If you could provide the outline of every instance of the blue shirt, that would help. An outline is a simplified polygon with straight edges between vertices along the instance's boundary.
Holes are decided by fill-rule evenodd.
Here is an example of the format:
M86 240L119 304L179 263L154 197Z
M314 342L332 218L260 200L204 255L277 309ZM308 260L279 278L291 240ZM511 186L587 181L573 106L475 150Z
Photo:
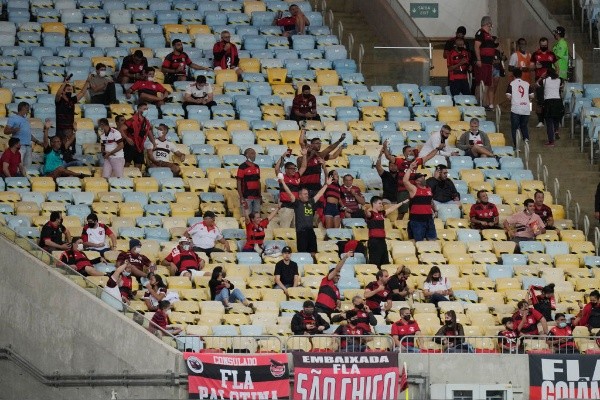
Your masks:
M31 126L28 118L21 116L17 114L14 114L8 117L7 126L14 128L19 127L19 131L11 136L19 139L21 145L26 145L30 146L32 142Z

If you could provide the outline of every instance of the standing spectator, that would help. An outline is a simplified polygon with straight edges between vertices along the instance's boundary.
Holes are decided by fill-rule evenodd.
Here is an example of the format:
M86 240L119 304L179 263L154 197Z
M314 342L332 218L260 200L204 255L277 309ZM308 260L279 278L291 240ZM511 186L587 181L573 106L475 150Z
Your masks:
M513 321L520 336L526 336L530 335L535 336L539 335L538 323L542 324L543 333L548 334L548 325L546 320L543 315L533 308L530 308L529 304L525 299L517 303L518 311L513 316Z
M506 97L511 100L511 134L513 147L516 148L517 145L516 136L517 129L519 129L522 137L527 144L529 140L529 133L528 124L530 113L531 100L534 95L533 86L530 85L529 81L521 79L523 72L519 69L514 69L513 72L514 80L509 83L506 90Z
M515 51L511 56L509 60L508 68L511 73L513 73L513 79L521 79L529 84L531 83L531 66L530 68L531 54L527 50L527 42L525 38L520 38L517 40L516 47L517 47ZM519 77L515 76L514 71L518 70L522 71Z
M290 198L290 200L294 207L297 244L297 248L298 252L305 252L310 253L314 257L317 251L317 241L313 226L315 203L321 199L327 189L327 185L332 182L332 178L328 178L327 182L315 196L310 199L309 192L305 187L299 190L297 199L292 193L287 185L281 179L280 182Z
M197 70L209 70L211 69L199 65L192 62L188 55L183 50L183 42L179 39L174 39L172 42L173 51L166 56L162 64L161 69L165 77L164 82L166 84L172 84L176 81L187 81L188 73L187 67Z
M594 198L594 216L597 221L600 221L600 183L598 183Z
M406 173L403 179L403 182L409 193L410 201L408 232L409 238L415 241L429 240L433 240L437 239L436 229L433 218L435 210L433 202L433 194L432 189L425 185L425 175L418 173L414 175L415 179L414 186L409 180L410 175ZM418 163L414 161L410 165L410 170L415 171Z
M68 151L63 146L63 142L59 136L53 136L51 140L48 139L48 130L44 129L44 164L42 170L43 175L51 177L55 180L59 177L66 177L73 176L81 178L85 178L85 175L66 169L70 166L76 166L81 164L77 161L73 161L69 163L65 161L68 157Z
M229 244L223 237L220 229L215 224L215 213L211 211L206 211L203 216L203 221L196 223L188 228L184 234L187 238L191 238L193 243L194 251L203 252L210 257L211 253L223 251L214 246L218 242L222 244L227 252L231 251Z
M409 307L403 307L399 309L400 319L391 326L391 335L394 340L395 346L398 351L402 353L419 353L420 351L418 341L414 336L421 332L418 324L416 320L412 319L411 313Z
M75 109L75 105L84 97L88 87L90 78L86 80L82 88L77 95L74 95L74 88L69 81L69 77L67 77L59 88L55 96L56 135L64 142L74 136ZM74 154L74 142L71 150Z
M106 118L102 118L98 120L98 125L100 134L101 150L104 160L102 172L103 178L115 177L119 178L123 176L125 161L125 155L123 150L125 145L121 132L118 129L112 128Z
M545 230L555 230L554 224L553 213L550 207L544 204L544 191L536 190L534 194L534 211L541 219L545 226Z
M132 94L137 93L138 100L138 104L142 104L144 103L159 106L163 105L171 92L160 83L155 81L155 71L153 67L147 67L144 72L143 78L137 81L126 90L125 97L128 99L132 98Z
M418 153L422 156L423 164L430 159L437 155L441 155L447 157L459 155L459 151L454 147L450 146L447 142L451 134L451 127L448 125L442 125L440 132L432 132L427 140Z
M455 48L455 44L457 39L462 39L464 43L466 32L466 27L460 25L457 29L454 37L452 37L445 42L443 54L444 59L448 59L448 57L451 51Z
M454 204L460 206L460 196L452 180L448 178L448 170L447 166L441 164L436 166L433 177L428 178L425 182L428 187L431 188L433 195L433 201L436 206L444 204Z
M536 235L545 233L546 230L543 222L539 216L534 212L535 208L534 202L531 198L524 201L524 210L508 217L504 222L504 228L507 232L509 239L512 240L518 244L522 241L528 241L535 240Z
M291 255L292 251L289 246L285 246L282 250L282 259L275 264L274 277L274 281L275 283L274 288L281 288L288 297L288 288L293 287L298 287L300 284L300 277L297 263L291 260Z
M224 29L221 33L221 41L217 42L213 47L213 54L214 58L213 62L215 71L229 69L234 70L239 77L244 72L239 66L239 58L237 46L230 41L231 37L231 33Z
M328 314L326 315L331 318L331 314L341 306L341 298L339 289L337 286L340 276L340 272L344 264L349 257L353 257L354 252L350 251L350 252L343 254L341 259L334 268L330 269L327 275L322 279L318 293L315 307L317 312Z
M151 272L148 276L148 281L145 286L146 291L143 296L143 299L149 311L157 311L160 301L164 300L167 294L167 288L160 275Z
M11 137L8 142L8 147L2 154L0 158L1 171L1 175L3 178L10 177L27 176L27 172L22 161L22 157L20 151L21 148L20 139L16 137Z
M95 74L91 74L88 79L89 84L88 89L90 97L90 102L94 104L102 104L104 105L117 104L115 84L111 75L107 75L107 69L106 65L102 63L97 63Z
M42 142L32 136L30 121L27 117L30 112L30 105L26 102L23 101L18 103L17 109L17 113L9 116L4 129L4 135L11 136L20 140L20 152L22 157L23 165L27 168L32 165L32 143L42 145Z
M471 206L469 214L470 224L471 228L480 230L487 229L500 229L499 224L499 213L495 204L489 202L488 193L484 190L479 190L477 193L477 203Z
M246 231L246 242L241 250L244 252L256 252L260 254L265 250L264 247L265 230L270 222L274 219L278 212L279 208L274 207L268 217L264 219L260 217L260 212L250 213L248 208L244 208Z
M123 59L119 73L117 79L120 84L134 83L135 82L142 79L144 70L148 67L148 62L142 51L138 49L134 51L134 53L127 56Z
M283 17L281 10L276 15L274 21L274 25L283 27L284 32L283 33L283 37L290 37L297 34L304 35L305 33L305 28L310 25L310 21L308 19L296 4L292 4L289 8L290 16Z
M493 92L489 90L492 86L493 62L497 44L490 32L493 27L491 17L485 15L481 20L481 28L475 35L475 41L474 48L475 56L474 79L475 93L478 98L480 93L479 88L481 84L486 85L483 94L484 99L479 99L481 104L485 106L487 110L494 110L493 106L494 100L492 96Z
M389 255L386 241L385 222L386 215L392 213L403 205L407 200L390 206L384 211L382 199L378 196L373 196L370 201L371 207L365 211L365 218L367 223L368 233L368 256L370 264L375 264L380 270L382 265L389 264Z
M536 82L546 77L547 69L553 66L557 59L556 55L551 51L549 51L548 44L548 40L545 36L539 39L539 49L535 51L532 55L530 66L532 70L535 70L535 80ZM544 88L541 86L536 86L535 94L537 106L536 108L536 112L538 119L538 123L536 127L540 128L544 127Z
M323 150L321 150L321 139L317 137L310 140L310 144L306 139L306 131L302 128L299 140L302 150L302 156L298 163L300 168L299 172L301 176L301 186L305 188L309 191L310 196L314 196L321 188L321 174L324 169L325 161L335 159L342 154L343 144L347 134L343 133L337 141L331 144ZM306 162L301 160L306 156ZM306 155L304 151L306 148Z
M148 168L156 167L169 168L174 176L180 176L181 172L180 166L174 162L173 163L175 157L181 161L185 160L185 154L179 151L174 143L166 139L167 138L169 127L165 124L161 123L157 128L159 135L154 146L150 142L146 142L145 147L146 147L147 165Z
M592 290L589 295L589 303L584 306L574 321L574 325L579 326L585 326L590 330L600 328L600 292L597 290Z
M392 307L392 292L387 283L389 279L389 275L387 270L379 270L376 274L376 281L370 282L365 289L364 296L366 300L366 304L375 315L382 315L382 311L389 312ZM385 303L383 310L382 310L381 303Z
M292 108L291 112L290 119L297 121L316 120L320 121L320 117L317 113L317 106L316 97L311 94L311 90L309 85L302 85L302 92L294 97L292 104Z
M321 316L317 313L315 313L315 306L314 302L310 300L306 300L303 304L303 310L298 312L292 317L291 324L291 329L294 335L310 335L321 334L330 327L329 323Z
M213 269L210 281L209 282L209 287L211 295L211 300L222 302L226 311L230 311L232 307L230 303L233 302L239 301L245 306L254 309L253 304L246 299L242 292L226 279L226 272L224 271L222 266L218 266Z
M281 207L279 211L279 226L282 228L295 228L295 222L294 207L290 196L283 188L282 180L287 185L293 195L297 198L300 188L300 183L301 177L297 167L293 162L285 162L285 158L291 156L291 149L288 149L278 160L275 165L275 170L277 174L280 188L279 189L279 199ZM307 150L303 149L303 155L301 158L301 169L303 164L305 170L306 156ZM282 163L285 171L281 172Z
M242 212L246 207L251 214L257 213L260 214L261 205L262 201L260 167L254 162L256 158L256 152L251 146L244 151L245 161L239 165L236 176L237 176L237 190L242 206Z
M146 256L141 254L141 241L137 239L129 239L129 251L125 252L122 251L117 258L115 265L119 266L126 262L131 266L131 273L136 277L147 277L149 272L154 272L156 267Z
M49 221L42 226L40 234L39 246L43 249L49 252L56 250L67 250L71 248L71 235L69 231L62 223L63 221L61 212L57 211L52 211L49 217Z
M524 354L524 347L523 342L521 338L519 338L519 334L514 328L514 323L512 317L504 317L502 320L502 324L506 328L498 333L498 343L500 348L500 352L506 354Z
M441 269L437 266L432 266L425 280L423 287L423 294L428 301L438 307L438 303L441 301L450 301L453 291L449 279L441 276Z
M398 197L398 166L394 163L389 163L388 171L385 170L382 165L382 158L384 155L384 147L382 147L377 159L376 165L376 169L382 181L382 186L383 190L382 201L387 204L391 203L392 204L397 203ZM399 215L401 212L399 209Z
M132 161L135 167L141 170L141 168L144 163L144 146L146 139L149 139L155 148L156 146L156 141L152 132L152 127L150 122L146 116L148 112L148 103L141 103L138 104L136 113L129 119L125 121L124 129L121 132L125 141L124 154L126 165L129 165Z
M504 67L504 62L507 60L505 55L501 50L495 49L494 53L492 74L492 85L489 89L488 94L489 94L491 90L491 95L487 96L491 99L495 101L498 85L501 77L505 77L506 75ZM496 47L500 45L497 37L493 36ZM491 110L493 104L489 106Z
M357 320L358 318L356 310L350 310L346 312L346 324L338 326L334 332L334 335L341 335L343 336L340 341L340 351L345 352L364 352L366 348L364 339L361 337L356 338L348 336L362 336L370 334L361 327L357 325Z
M558 25L552 33L556 41L553 46L552 51L556 56L555 69L562 80L567 80L568 76L569 60L569 46L565 37L566 32L564 27Z
M531 285L529 289L532 294L531 299L533 304L533 308L542 314L547 321L553 321L552 315L552 311L556 309L554 294L554 290L555 284L551 283L543 287ZM541 295L535 295L535 290L541 290Z
M115 250L117 245L117 237L110 228L104 224L99 222L98 217L95 213L91 213L86 217L87 224L83 227L81 237L85 250L91 250L99 252L103 258L105 252L111 250ZM107 237L110 241L110 245L107 245Z
M543 88L544 98L544 104L543 108L548 140L545 144L545 146L553 147L555 144L554 140L560 138L558 131L560 126L560 123L565 113L564 104L561 98L561 90L563 86L563 81L552 67L548 67L547 70L546 76L538 80L537 84Z
M469 84L468 75L471 63L470 54L468 50L465 47L464 39L456 36L452 49L447 54L447 64L450 92L452 96L461 95L471 95L471 89ZM446 50L444 50L444 54L446 54Z
M164 332L173 335L177 335L183 331L180 327L172 326L168 314L171 304L168 300L161 300L158 305L158 310L154 314L151 320L149 328L148 328L150 332L159 336L163 336Z
M466 155L472 158L487 157L494 157L491 144L487 134L479 130L479 120L473 117L470 121L470 130L463 133L458 140L456 145L460 150L464 151Z
M206 77L202 75L197 75L195 83L190 84L186 89L184 95L184 101L183 106L187 113L187 107L191 105L202 105L207 106L210 110L213 106L217 105L213 98L213 86L209 83L207 83Z
M462 324L458 323L456 318L456 314L454 310L450 310L445 313L444 320L444 324L438 331L434 340L442 345L444 352L453 353L475 353L472 347L469 343L465 342L464 331Z
M340 228L341 224L340 208L341 204L341 187L339 183L339 176L337 171L333 170L328 172L328 176L333 181L328 185L324 195L325 203L324 208L325 228Z
M550 347L554 350L554 353L561 354L578 354L580 353L574 340L573 333L573 327L569 324L567 322L565 314L561 313L557 313L555 316L556 325L551 328L548 333L548 337L546 341Z
M360 295L355 295L352 299L352 303L354 307L352 310L355 311L357 316L356 321L356 325L364 330L368 334L372 332L371 326L377 326L377 320L372 312L363 299ZM332 316L331 321L333 323L337 323L346 320L347 318L346 312L342 312Z
M404 301L411 296L414 291L414 289L408 286L407 281L411 274L411 272L409 268L405 266L399 266L395 274L390 277L387 284L391 291L392 301Z
M343 184L341 187L341 195L342 193L341 203L344 209L346 218L364 218L365 214L361 207L365 204L365 199L361 192L360 188L353 184L354 178L349 174L343 175Z
M184 236L179 239L178 245L167 255L163 261L163 265L167 265L172 276L181 276L188 277L191 281L196 276L208 276L212 273L208 271L203 271L205 264L204 260L198 256L192 248L189 238Z
M81 238L72 238L70 247L61 254L60 261L67 265L72 266L77 272L86 277L89 276L103 276L103 273L95 269L93 265L84 252L84 246Z

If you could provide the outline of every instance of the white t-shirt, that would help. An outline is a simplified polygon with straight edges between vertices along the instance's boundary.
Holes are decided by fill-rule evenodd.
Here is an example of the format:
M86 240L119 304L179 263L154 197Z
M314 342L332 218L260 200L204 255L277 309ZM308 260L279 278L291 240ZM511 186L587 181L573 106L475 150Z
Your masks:
M543 80L544 94L544 99L561 99L560 92L561 78L553 79L548 77Z
M473 144L476 145L483 146L483 141L481 135L478 131L477 134L473 134L473 132L471 131L469 131L469 141L473 141Z
M440 146L441 142L441 132L432 132L428 139L419 152L419 157L424 157L434 150L436 148ZM442 155L447 157L450 156L453 151L456 151L456 148L451 147L446 141L443 150L438 150L437 154Z
M176 147L175 144L167 140L163 141L156 139L156 148L153 153L154 158L158 161L167 162L171 161L170 155L176 151ZM148 141L145 145L146 149L152 149L153 147L152 143Z
M425 282L423 286L424 290L426 290L432 293L439 292L440 292L451 289L451 285L448 279L442 276L438 282L431 281L433 282Z
M119 142L123 140L120 131L114 128L110 128L109 134L101 134L101 140L103 145L106 152L110 152L114 150L117 146ZM108 158L124 158L124 152L122 148Z
M515 114L522 115L528 115L531 113L530 106L530 84L527 82L520 79L514 79L509 85L509 89L506 93L510 94L511 102L511 112Z
M191 237L194 246L204 249L209 249L214 247L216 242L217 241L223 238L220 229L215 225L209 229L205 226L204 222L198 222L190 227L187 231Z
M192 96L193 98L198 99L205 97L209 94L213 94L213 88L211 84L207 83L203 85L200 89L197 88L196 83L191 83L186 89L185 93Z

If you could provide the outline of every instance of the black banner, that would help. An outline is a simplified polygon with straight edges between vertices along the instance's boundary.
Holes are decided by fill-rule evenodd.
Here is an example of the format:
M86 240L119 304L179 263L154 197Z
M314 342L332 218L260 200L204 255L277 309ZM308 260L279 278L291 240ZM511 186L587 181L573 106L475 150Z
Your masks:
M600 399L600 358L596 355L587 355L529 354L529 361L530 387L529 400L592 399Z

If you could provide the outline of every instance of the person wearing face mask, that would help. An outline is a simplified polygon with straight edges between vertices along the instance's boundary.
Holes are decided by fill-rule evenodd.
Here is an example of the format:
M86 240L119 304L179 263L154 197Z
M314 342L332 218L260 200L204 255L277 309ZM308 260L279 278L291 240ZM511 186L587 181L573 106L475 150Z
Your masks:
M395 274L390 277L387 284L391 291L392 301L404 301L410 296L414 293L414 289L408 285L407 281L411 274L411 272L409 268L405 266L399 266Z
M75 105L84 97L89 85L89 77L85 82L80 91L75 96L73 86L68 79L71 77L66 77L63 83L58 90L55 96L56 135L58 136L64 141L75 136L74 128L75 116ZM75 145L73 139L72 147L68 146L73 154Z
M183 162L185 159L185 154L179 151L174 143L166 139L169 128L167 125L161 123L157 129L159 133L155 147L149 141L145 144L147 163L147 168L158 167L169 168L174 176L178 177L181 173L181 169L179 165L173 162L171 157L176 158Z
M547 339L546 341L550 348L552 348L556 354L579 354L579 351L573 337L573 326L567 323L565 314L561 313L556 313L555 316L556 325L549 330Z
M154 273L155 267L150 260L146 256L141 254L141 241L137 239L129 239L129 251L120 253L115 263L117 267L126 262L131 266L130 272L136 277L146 277L149 271Z
M226 273L222 266L218 266L213 269L208 285L210 290L212 301L220 301L224 306L226 312L232 309L232 307L230 303L238 301L242 303L245 306L254 309L253 303L249 302L243 294L240 289L234 287L234 285L226 279Z
M315 96L311 94L310 85L303 85L301 89L302 91L301 93L294 97L292 104L292 109L290 119L297 121L316 120L320 121L320 117L317 113L317 104Z
M188 111L187 107L195 105L200 106L206 106L210 109L217 104L213 99L213 86L209 83L207 83L206 76L198 75L195 82L190 84L185 91L183 101L183 106L187 113Z
M471 61L469 52L465 47L464 38L457 37L454 42L454 46L449 52L447 58L448 77L450 90L452 96L461 95L471 95L471 89L469 84L468 75L470 68Z
M579 326L585 326L590 330L600 328L600 292L597 290L592 290L589 295L589 303L582 307L582 304L580 303L581 310L577 316L574 321L574 325Z
M546 77L548 67L549 69L557 60L556 56L548 47L548 40L545 36L539 39L539 49L533 53L530 62L530 68L535 71L535 80L536 82ZM537 104L536 111L538 119L538 123L536 127L540 128L544 127L544 87L540 85L536 85L535 94Z
M508 68L511 73L513 73L513 79L520 79L525 82L530 83L532 77L530 63L531 57L531 53L527 51L527 42L525 38L519 38L516 43L516 49L509 59ZM518 70L522 71L519 77L514 75L514 71Z
M357 295L352 298L352 302L355 308L351 310L356 312L355 325L361 328L366 334L370 334L372 331L371 326L377 326L377 320L373 313L370 309L365 303L364 299L359 295ZM336 315L332 315L331 320L332 323L337 323L342 321L347 320L347 312L342 312Z
M346 312L346 325L339 325L336 329L333 334L342 336L340 343L340 352L364 352L366 348L365 339L361 337L350 337L353 336L362 336L370 334L361 327L357 325L357 318L358 318L356 310L350 310Z
M118 104L116 97L115 81L114 83L112 76L108 75L106 65L102 63L97 63L95 73L90 75L88 79L89 83L89 88L90 102L94 104L104 104L102 105ZM123 68L127 68L124 65Z
M136 81L125 93L125 97L129 100L132 96L132 94L137 93L139 104L144 103L152 104L158 106L164 105L165 101L169 101L167 98L170 93L171 92L160 83L155 81L155 69L152 67L147 67L144 72L145 79Z
M123 84L136 82L138 80L142 79L143 72L148 65L148 62L142 51L138 49L131 54L125 57L124 58L121 64L121 68L118 75L117 79L119 83Z
M423 287L423 294L428 301L438 307L438 303L441 301L449 301L453 295L453 291L449 279L441 276L441 269L437 266L432 266L425 280Z
M474 52L475 54L474 77L475 94L480 101L485 106L487 110L494 110L493 105L494 101L493 94L490 89L493 83L493 62L497 45L497 42L491 34L493 26L492 20L490 16L484 16L481 20L481 27L475 34ZM482 83L485 87L483 99L479 99L480 92L479 87Z
M147 103L142 102L138 105L136 113L130 119L126 120L124 125L121 129L121 133L125 141L124 153L126 166L133 162L135 167L141 169L144 162L144 144L148 138L154 147L156 147L156 141L152 131L152 127L150 121L146 118L148 107Z
M437 235L434 220L434 215L437 211L433 199L433 193L430 187L425 184L425 175L420 173L415 174L415 185L409 181L410 176L407 172L403 178L403 182L409 193L410 203L408 229L408 238L415 242L426 240L437 240ZM417 162L412 162L409 167L411 171L416 172Z
M298 312L292 317L291 324L291 329L294 335L310 335L321 334L330 327L329 323L320 315L315 312L315 306L314 302L310 300L306 300L303 304L303 310Z
M502 324L506 328L498 333L498 342L501 353L508 354L524 354L524 347L523 340L519 338L519 334L514 328L514 323L512 317L504 317L502 320Z
M542 234L546 232L545 225L539 216L535 212L535 204L533 199L526 199L524 203L524 210L508 217L504 222L504 228L508 235L509 239L517 243L517 245L522 241L529 241L534 240L537 235Z
M564 80L567 80L568 76L569 60L569 46L567 41L565 37L566 32L564 27L558 25L553 32L553 36L556 41L553 46L552 51L556 56L557 60L555 64L555 68L558 73L559 77Z
M104 160L102 172L102 177L105 178L115 177L119 178L123 176L125 161L124 151L123 151L125 144L121 132L117 129L110 126L108 121L105 117L98 120L98 131L100 139L102 155Z
M153 273L149 273L148 276L148 281L145 286L146 291L143 296L143 299L149 311L156 311L159 305L159 301L166 300L167 293L167 289L166 285L163 281L161 276Z
M366 304L375 315L382 315L382 311L386 313L392 308L392 301L391 290L387 284L389 278L389 274L387 270L379 270L376 274L376 281L370 282L365 289L364 296L366 300ZM381 305L385 303L383 310Z
M245 208L251 213L260 213L262 200L261 189L260 167L254 162L256 158L256 151L251 147L244 150L245 161L239 165L236 176L237 180L237 190L241 203L243 215Z
M214 252L222 252L223 250L215 247L217 242L223 245L225 251L229 252L231 251L229 243L223 236L221 231L215 223L216 214L210 210L203 213L203 220L189 227L184 233L185 237L190 238L193 244L193 250L196 251L205 253L209 257Z
M420 328L416 320L412 319L411 313L409 307L403 307L399 309L400 319L391 326L391 335L394 340L395 346L398 352L405 353L420 353L420 339L413 337L420 333Z
M513 321L520 336L536 336L540 334L538 324L541 324L544 335L548 333L548 325L547 321L542 314L530 306L526 299L518 302L517 306L519 310L513 314Z
M239 77L244 72L239 66L239 59L237 46L230 41L231 37L231 33L224 29L221 33L221 40L213 45L214 66L214 71L230 69L234 70Z
M117 238L113 231L109 227L104 224L99 222L97 214L91 213L86 217L87 224L83 227L81 237L85 250L89 250L98 251L103 258L105 252L111 250L116 250ZM110 245L107 244L107 237L110 241Z
M278 206L271 209L271 213L265 219L261 218L260 213L250 213L249 208L244 209L246 232L246 242L241 250L244 252L255 252L262 254L265 249L264 246L265 230L270 222L275 218L279 210L279 206Z
M328 185L323 197L323 210L325 226L326 229L333 228L340 228L341 224L341 212L340 207L342 194L341 191L341 187L339 183L339 176L336 170L328 171L328 178L331 178L332 182Z
M123 303L129 304L132 299L134 294L132 289L131 266L127 260L122 263L117 265L115 271L110 276L103 290L101 297L102 300L110 305L120 311L123 309Z
M542 287L541 286L531 285L529 289L530 295L530 299L533 305L534 309L541 313L547 321L553 321L552 315L552 311L556 309L556 303L554 294L554 290L555 284L552 283ZM539 295L535 291L542 291Z
M341 259L334 268L330 269L329 273L323 278L320 285L315 307L316 307L317 312L326 314L330 317L333 312L341 306L341 298L339 289L337 286L340 276L340 272L344 264L349 257L353 257L354 253L349 251L348 253L344 254Z
M462 324L457 322L456 314L454 310L448 310L444 316L444 324L438 331L435 336L434 341L442 345L444 352L451 353L474 353L474 350L470 344L466 342L464 336L465 336Z
M66 145L58 134L49 139L48 133L51 121L47 120L44 126L43 134L44 160L44 164L42 170L43 175L51 177L55 179L59 177L66 177L75 176L83 179L86 175L69 170L68 167L83 165L80 161L74 160L71 152L68 148L70 143L74 143L74 135L68 137Z
M72 266L77 272L86 277L89 276L103 276L103 273L95 269L93 265L84 252L84 247L82 239L74 237L71 242L71 247L62 253L59 258L61 262L69 266Z
M42 226L40 233L39 246L49 252L56 250L67 250L71 248L71 235L69 231L62 223L62 214L58 211L52 211L50 214L49 221Z
M453 147L448 143L452 132L450 125L443 125L439 132L432 132L427 140L419 151L419 155L422 155L424 162L437 155L441 155L445 157L455 156L460 154L457 148Z
M176 81L183 81L187 80L188 72L188 67L197 70L210 70L210 68L199 65L193 62L184 50L182 41L179 39L173 39L172 44L173 52L169 53L165 58L161 66L161 70L165 76L164 82L167 84L172 84Z
M488 193L484 190L479 190L477 193L477 203L471 206L469 214L470 224L471 228L480 230L487 229L500 229L499 224L499 213L496 206L488 201Z
M520 130L522 138L527 144L529 140L529 134L528 123L531 112L531 100L534 95L534 88L529 82L522 79L521 78L524 73L519 69L513 69L512 73L514 78L507 87L506 92L506 96L511 102L511 113L510 117L511 125L511 135L513 148L517 147L517 129Z
M27 176L27 172L22 161L22 157L20 151L21 146L20 143L20 139L15 137L11 137L8 142L8 147L2 154L0 158L0 165L1 167L0 176L4 178L9 177Z
M208 276L212 273L208 271L203 271L205 264L204 260L199 257L193 249L191 242L187 237L184 236L179 239L178 245L167 255L163 261L163 265L167 265L172 276L183 276L187 277L191 280L193 280L194 276Z
M383 167L382 160L384 156L384 148L383 146L379 153L375 166L378 173L381 178L383 191L382 200L385 204L393 204L397 203L398 195L398 166L394 163L389 163L387 172Z
M293 287L298 287L300 284L300 277L297 263L291 260L292 249L288 246L286 246L281 250L282 254L282 259L275 264L274 274L274 288L283 290L287 297L288 295L288 288Z
M28 118L31 108L28 102L20 101L17 106L17 113L9 115L4 128L4 135L20 139L20 151L23 162L23 164L26 168L32 166L32 143L41 145L43 143L32 136L31 124Z
M472 157L470 158L490 157L494 157L491 144L487 134L479 129L479 119L473 117L470 121L470 130L463 133L458 140L456 145L460 150L464 151L465 155Z
M365 214L361 207L366 204L364 197L359 187L354 185L354 180L353 175L347 174L343 176L343 184L341 188L342 199L341 197L342 205L345 210L345 218L364 218Z

